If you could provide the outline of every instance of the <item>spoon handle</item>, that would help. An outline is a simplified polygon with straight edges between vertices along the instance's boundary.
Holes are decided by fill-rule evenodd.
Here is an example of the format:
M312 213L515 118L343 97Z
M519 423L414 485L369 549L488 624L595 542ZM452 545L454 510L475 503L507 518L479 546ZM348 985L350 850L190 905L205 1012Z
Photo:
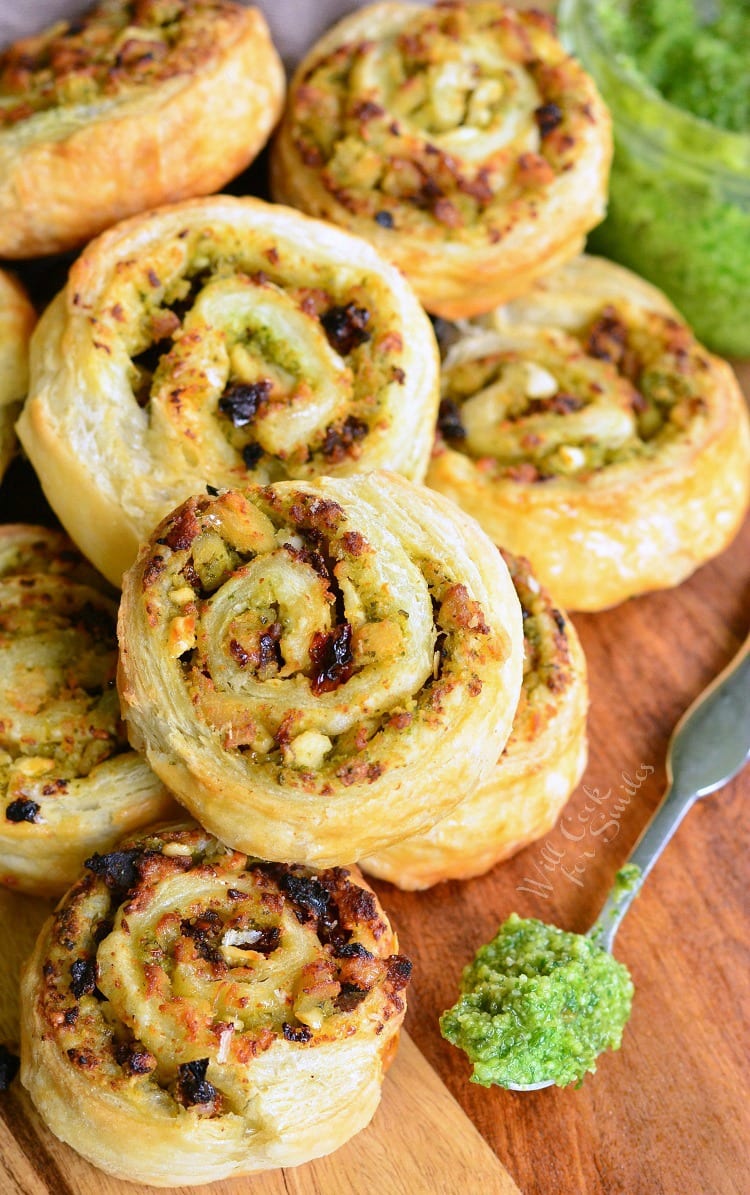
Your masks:
M713 792L731 780L750 758L750 634L743 645L730 663L696 699L677 723L668 744L666 764L668 783L661 801L637 842L625 866L639 869L625 888L617 881L588 935L609 951L618 928L650 871L692 805L699 798Z

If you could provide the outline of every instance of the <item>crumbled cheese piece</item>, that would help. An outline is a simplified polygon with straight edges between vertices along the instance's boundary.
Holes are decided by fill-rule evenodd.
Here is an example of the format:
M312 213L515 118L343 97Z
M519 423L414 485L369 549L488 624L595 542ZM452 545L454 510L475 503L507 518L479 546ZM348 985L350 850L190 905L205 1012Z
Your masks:
M277 746L276 741L272 734L264 727L256 727L255 733L250 744L251 750L257 754L267 754Z
M194 600L195 596L193 589L189 586L184 586L172 590L170 594L170 598L176 605L183 606Z
M565 468L576 469L583 467L586 461L586 456L584 451L579 447L567 445L561 445L557 451L557 455L560 462Z
M224 932L221 942L222 946L236 947L247 946L252 946L261 938L262 934L259 929L247 928L242 930L238 929L228 929Z
M31 756L27 757L22 756L17 759L15 765L15 770L28 777L33 777L48 773L54 766L54 760L42 757Z
M267 954L253 949L254 945L262 938L262 932L257 929L248 928L243 930L229 929L224 932L221 942L221 951L225 962L231 966L240 967L249 967L263 962Z
M318 1004L313 1004L304 999L295 1002L294 1009L294 1014L297 1020L314 1030L318 1030L323 1026L325 1019L325 1010Z
M332 742L326 735L313 731L305 731L290 742L284 749L285 763L304 768L315 768L319 767L325 756L332 749Z
M226 1063L229 1058L230 1048L234 1032L234 1025L228 1025L220 1032L219 1039L219 1048L217 1052L216 1059L217 1063L222 1064Z
M190 615L176 616L169 623L168 640L168 648L170 655L174 658L178 657L195 646L197 640L196 633L196 621L194 616Z
M558 382L550 372L533 362L526 362L526 374L525 393L528 398L535 399L549 398L556 394L558 389Z
M397 621L386 619L381 621L366 623L354 630L352 645L353 656L356 664L380 663L397 655L403 648L404 635Z

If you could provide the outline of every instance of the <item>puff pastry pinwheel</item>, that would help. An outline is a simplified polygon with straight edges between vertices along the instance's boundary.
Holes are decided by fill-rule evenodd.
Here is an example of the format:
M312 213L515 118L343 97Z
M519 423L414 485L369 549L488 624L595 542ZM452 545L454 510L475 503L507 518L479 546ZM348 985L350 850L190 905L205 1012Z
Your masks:
M411 964L397 952L397 940L375 896L356 869L315 870L298 865L271 864L231 851L198 827L168 827L86 861L90 873L73 887L43 931L22 982L22 1080L48 1127L95 1164L118 1177L160 1186L192 1185L269 1168L294 1165L335 1150L369 1122L379 1101L383 1074L397 1046Z
M36 319L34 310L20 284L6 272L0 270L0 478L2 478L16 448L14 425L26 394L28 382L28 351L29 341Z
M535 578L526 560L503 552L522 608L524 635L524 672L521 694L510 737L495 769L446 817L429 830L404 839L359 863L366 872L409 890L422 889L447 879L466 879L481 874L548 832L580 779L587 761L586 721L588 698L585 657L574 627Z
M568 609L596 611L646 591L674 586L729 543L745 513L750 495L750 428L746 405L731 367L705 350L660 292L623 268L600 259L582 257L538 281L530 294L461 329L444 362L439 438L426 481L475 516L495 541L529 557L539 578Z
M256 200L221 197L186 202L123 223L90 245L72 269L67 287L46 312L33 343L30 398L18 431L53 509L87 556L116 584L159 519L207 482L220 486L389 468L421 481L428 465L439 398L439 357L431 324L404 278L362 240L293 211Z
M38 573L66 577L98 590L113 597L116 592L105 580L81 555L67 536L60 531L39 525L10 523L0 525L0 579L15 576Z
M4 1079L14 1076L17 1069L17 1056L20 1039L19 987L21 967L32 952L41 927L53 911L54 903L51 899L35 898L0 887L0 955L2 962L0 969L0 1093L5 1087ZM13 1074L6 1076L6 1069L12 1070Z
M280 113L285 86L283 69L260 11L226 0L104 0L82 16L57 23L36 36L19 41L0 54L0 258L29 258L75 247L122 218L166 202L213 192L245 168L263 146Z
M291 84L287 108L272 151L272 189L276 198L360 233L403 270L430 312L451 319L470 317L524 292L538 274L580 252L587 232L603 218L611 151L611 121L592 81L556 40L552 18L535 11L520 12L490 0L441 3L426 9L412 4L380 3L356 12L323 36L300 65Z
M520 690L523 651L520 606L503 561L476 524L444 499L393 474L375 473L347 479L322 479L190 499L159 526L125 579L120 615L120 694L131 740L192 814L224 841L267 858L327 865L347 863L439 820L495 764L509 733Z
M87 567L61 537L49 532L48 571L14 571L43 553L42 529L9 527L0 536L0 883L21 891L45 895L62 893L78 874L83 860L92 850L104 849L126 832L174 812L176 806L144 760L128 747L120 717L116 687L116 604L101 590L76 578L77 567L85 578Z

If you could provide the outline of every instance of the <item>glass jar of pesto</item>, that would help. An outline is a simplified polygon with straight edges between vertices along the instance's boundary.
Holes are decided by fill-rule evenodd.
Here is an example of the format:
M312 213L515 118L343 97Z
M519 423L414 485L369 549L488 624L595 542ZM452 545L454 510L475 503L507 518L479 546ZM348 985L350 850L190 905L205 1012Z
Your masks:
M614 117L615 147L607 220L590 237L589 249L622 262L663 289L684 314L702 341L722 355L750 357L750 9L746 0L561 0L559 17L562 40L594 77Z

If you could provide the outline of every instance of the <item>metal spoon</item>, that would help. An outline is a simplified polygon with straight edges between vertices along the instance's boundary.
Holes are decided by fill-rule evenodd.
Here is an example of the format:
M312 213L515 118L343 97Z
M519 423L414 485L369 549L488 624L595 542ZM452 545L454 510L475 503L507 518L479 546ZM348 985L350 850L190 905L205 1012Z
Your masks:
M639 874L625 892L617 883L611 891L596 921L586 935L609 952L624 917L646 878L688 811L697 800L718 790L738 774L750 758L750 634L731 662L697 698L678 721L669 740L666 759L667 784L664 796L638 840L625 865L638 868ZM517 1091L537 1090L552 1085L552 1079L528 1085L507 1084L509 1089Z

